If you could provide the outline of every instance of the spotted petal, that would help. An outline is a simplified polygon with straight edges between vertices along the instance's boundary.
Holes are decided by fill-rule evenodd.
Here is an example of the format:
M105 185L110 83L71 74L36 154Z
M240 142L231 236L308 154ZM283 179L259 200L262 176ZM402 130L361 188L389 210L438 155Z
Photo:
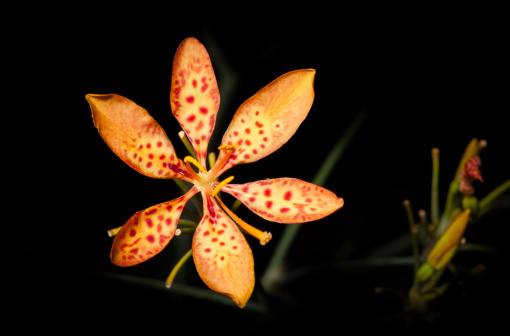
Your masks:
M155 178L179 178L191 182L187 171L183 169L184 165L181 160L177 158L173 146L162 128L149 114L146 110L127 98L114 94L87 94L86 98L91 108L93 121L103 139L115 154L135 170L147 176Z
M312 105L314 98L313 84L315 75L315 69L291 71L281 76L263 88L241 105L235 114L222 140L222 145L233 145L236 149L228 163L224 167L221 172L223 172L234 165L256 161L272 153L285 144L296 131L307 115ZM223 153L217 158L220 162Z
M224 213L213 199L204 193L203 197L204 203L204 215L195 232L192 245L194 261L198 272L205 284L215 291L228 296L242 309L250 297L254 287L254 262L251 250L243 235L229 217Z
M199 190L196 188L191 188L187 193L180 197L171 201L159 204L138 212L127 221L115 237L110 256L113 263L119 266L132 266L140 263L154 256L161 251L173 237L185 203Z
M269 179L243 184L229 184L223 187L222 191L226 192L237 198L251 210L266 220L282 223L298 223L316 220L324 217L332 213L342 207L344 203L343 199L336 196L333 192L321 187L298 179L290 178L279 178L277 179Z
M205 167L205 159L207 155L207 146L215 125L216 116L219 108L220 97L216 79L209 56L205 48L199 41L194 38L186 38L179 46L176 53L173 64L170 99L172 111L184 131L187 135L194 148L198 161Z

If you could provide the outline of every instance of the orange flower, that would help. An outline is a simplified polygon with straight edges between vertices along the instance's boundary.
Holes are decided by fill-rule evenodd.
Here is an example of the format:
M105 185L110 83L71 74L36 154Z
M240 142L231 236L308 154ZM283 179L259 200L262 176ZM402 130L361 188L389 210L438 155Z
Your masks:
M189 156L182 161L178 158L172 144L162 128L144 109L125 97L113 94L100 95L88 94L86 98L90 105L94 123L103 139L116 155L138 172L153 178L177 178L194 184L190 190L177 199L159 204L138 212L124 224L115 237L111 252L111 262L122 267L136 265L159 253L173 237L184 206L196 193L201 192L203 201L203 217L195 231L192 244L193 259L200 277L211 289L232 298L239 307L243 308L252 293L254 285L254 264L251 249L235 223L265 244L272 238L270 233L261 231L244 222L229 210L217 195L220 190L228 193L237 198L256 214L268 220L281 223L299 223L320 219L343 207L343 200L324 188L293 178L270 179L243 184L229 184L233 177L217 183L217 177L235 165L256 161L274 152L290 139L309 112L314 98L313 82L316 71L311 69L291 71L279 77L242 104L236 113L222 140L218 160L210 170L205 169L208 143L214 128L220 100L216 79L209 56L204 46L194 38L188 38L181 43L174 57L170 98L172 111L193 146L197 160ZM198 171L194 171L190 163L197 167Z

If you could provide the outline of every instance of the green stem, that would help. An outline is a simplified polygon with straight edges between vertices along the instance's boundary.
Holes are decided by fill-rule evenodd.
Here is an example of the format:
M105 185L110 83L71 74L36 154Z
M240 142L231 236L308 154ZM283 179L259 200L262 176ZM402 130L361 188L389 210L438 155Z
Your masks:
M510 189L510 179L500 185L492 191L481 200L480 199L479 205L481 213L486 211L488 205L495 199L504 192L509 189Z
M286 227L280 240L279 240L274 252L261 279L262 286L267 290L271 290L274 285L280 276L279 271L291 245L301 226L301 224L286 225ZM366 116L366 111L361 111L357 116L342 136L337 142L323 162L312 183L318 185L323 185L333 170L337 162L360 127Z
M420 266L420 262L419 249L417 233L418 229L417 225L415 223L411 207L409 200L405 200L403 203L407 214L409 224L412 237L412 245L414 260L414 270L415 280L419 268Z
M433 147L432 152L432 174L431 197L431 215L432 225L434 228L438 226L439 220L439 201L438 194L439 172L439 149Z
M178 225L190 226L195 227L197 226L197 223L194 221L183 219L179 219Z
M189 140L183 131L180 131L178 134L182 142L183 143L190 154L194 159L197 159L196 156L195 152Z

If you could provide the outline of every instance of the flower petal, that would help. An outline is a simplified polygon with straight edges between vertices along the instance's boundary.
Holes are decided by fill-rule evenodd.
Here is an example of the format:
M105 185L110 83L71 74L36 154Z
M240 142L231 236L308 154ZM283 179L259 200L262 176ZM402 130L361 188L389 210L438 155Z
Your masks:
M127 98L114 94L87 94L86 98L90 105L94 124L102 137L115 154L135 170L147 176L155 178L178 178L192 182L181 160L177 158L173 146L161 126L151 117L147 111Z
M468 224L470 212L470 210L466 209L454 218L437 242L427 257L427 262L436 269L440 269L447 265L450 260L452 259L458 247L460 241Z
M333 192L321 187L298 179L290 178L279 178L277 179L270 179L243 184L229 184L223 187L222 191L226 192L237 198L251 210L266 220L282 223L298 223L316 220L324 217L332 213L342 207L344 203L343 199L336 196Z
M170 98L172 112L180 124L193 146L199 162L205 167L205 159L207 155L207 146L215 125L216 116L219 108L220 97L216 79L208 53L204 46L196 38L186 38L179 46L176 53L173 64Z
M234 165L256 161L272 153L285 144L296 131L307 115L312 105L314 98L313 84L315 75L315 69L291 71L281 76L263 88L241 105L235 114L222 140L222 145L234 145L236 150L221 172L223 172ZM218 162L225 153L222 152L218 158Z
M119 266L132 266L140 263L152 257L161 251L173 237L184 206L191 197L198 192L198 188L192 188L187 193L180 197L171 201L159 204L138 212L127 221L115 237L110 256L113 263Z
M195 232L192 245L194 261L199 275L206 285L213 290L229 297L242 309L252 294L254 286L254 262L251 250L243 235L232 220L224 213L213 199L204 193L204 215Z

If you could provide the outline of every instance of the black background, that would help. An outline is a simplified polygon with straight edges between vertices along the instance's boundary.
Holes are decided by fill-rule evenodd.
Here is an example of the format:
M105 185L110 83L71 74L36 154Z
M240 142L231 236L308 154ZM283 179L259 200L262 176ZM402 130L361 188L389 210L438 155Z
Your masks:
M397 316L401 309L396 295L374 293L377 286L397 288L405 294L412 284L412 266L365 270L325 269L290 282L282 288L283 296L270 297L271 314L261 314L168 292L130 285L100 276L102 271L164 280L180 255L174 255L183 248L170 246L157 257L131 269L120 269L109 262L111 242L105 231L122 224L135 212L182 194L171 181L152 180L130 169L110 151L93 126L85 93L118 93L145 107L166 131L181 158L187 154L177 137L178 125L170 111L169 98L172 59L181 40L194 35L208 48L217 76L222 102L210 150L216 147L238 105L284 72L302 68L316 68L314 107L293 138L278 151L258 162L233 168L237 184L276 176L312 180L325 156L359 113L366 110L366 118L324 186L345 199L345 207L325 219L303 225L287 259L289 269L360 259L409 229L402 201L409 198L414 210L430 208L431 148L440 148L440 198L442 204L464 148L472 138L487 139L488 145L481 156L484 182L475 184L476 195L482 197L508 178L508 61L506 24L496 10L381 8L357 10L300 9L294 13L276 14L267 8L251 19L252 10L225 9L225 15L214 15L190 5L184 10L138 7L128 14L118 9L88 7L60 9L66 14L45 13L25 21L30 33L23 33L12 50L17 82L10 87L22 93L16 104L29 145L22 149L27 162L20 181L22 223L15 226L12 242L15 250L14 269L7 277L15 282L11 312L35 323L19 326L74 331L89 329L133 330L140 325L145 332L225 331L235 333L288 332L309 328L339 332L353 330L429 330L442 327L457 329L491 329L503 323L506 308L498 306L508 298L503 275L508 259L484 253L464 257L467 266L486 263L485 275L451 291L438 310L444 312L437 323L417 322L407 324ZM505 250L510 213L506 210L479 222L465 234L469 242L487 244ZM265 248L247 236L254 253L256 275L261 276L283 228L242 211L241 216L258 228L271 231L275 239ZM204 288L190 262L179 281ZM234 79L230 96L225 85ZM258 282L254 293L262 292ZM410 249L398 255L411 255Z

